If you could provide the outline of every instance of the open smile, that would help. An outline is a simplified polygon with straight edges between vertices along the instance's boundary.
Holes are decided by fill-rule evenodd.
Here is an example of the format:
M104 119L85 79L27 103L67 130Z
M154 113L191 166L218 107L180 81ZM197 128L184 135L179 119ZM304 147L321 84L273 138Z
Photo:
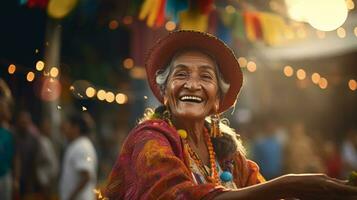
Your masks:
M203 99L201 97L190 95L186 95L182 96L178 99L181 101L186 102L201 103L203 102Z

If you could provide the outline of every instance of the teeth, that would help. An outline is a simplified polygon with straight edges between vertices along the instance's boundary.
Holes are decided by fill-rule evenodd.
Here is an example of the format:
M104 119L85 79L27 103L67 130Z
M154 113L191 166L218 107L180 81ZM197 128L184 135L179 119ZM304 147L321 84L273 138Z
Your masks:
M193 96L184 96L179 99L181 100L195 100L200 102L203 100L199 97Z

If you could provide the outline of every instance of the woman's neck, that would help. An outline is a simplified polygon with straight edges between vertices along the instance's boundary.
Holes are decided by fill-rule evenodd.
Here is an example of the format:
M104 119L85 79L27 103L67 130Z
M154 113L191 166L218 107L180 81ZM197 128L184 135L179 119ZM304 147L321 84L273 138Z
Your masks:
M183 129L187 132L188 136L188 140L192 142L197 146L198 145L200 140L204 139L204 134L203 136L204 130L205 119L199 120L181 120L173 118L173 120L172 121L176 128L177 129Z

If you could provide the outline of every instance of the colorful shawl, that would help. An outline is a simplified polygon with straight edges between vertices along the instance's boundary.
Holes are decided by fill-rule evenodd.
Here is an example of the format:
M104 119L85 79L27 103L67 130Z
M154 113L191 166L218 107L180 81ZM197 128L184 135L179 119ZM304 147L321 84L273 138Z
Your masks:
M109 177L107 186L103 191L104 196L110 199L208 199L212 199L219 194L228 190L223 187L217 187L213 184L209 183L197 185L194 181L191 174L188 162L188 155L184 148L176 129L163 120L146 120L133 129L124 143L120 154L115 164ZM256 184L264 181L264 178L260 175L258 166L253 162L248 160L240 154L236 156L234 170L233 174L235 182L238 188L244 187Z

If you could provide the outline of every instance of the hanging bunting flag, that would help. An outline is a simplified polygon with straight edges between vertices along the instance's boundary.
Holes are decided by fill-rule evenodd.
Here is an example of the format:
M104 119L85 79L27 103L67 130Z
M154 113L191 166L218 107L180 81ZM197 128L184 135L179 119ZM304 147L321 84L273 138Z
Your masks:
M260 19L263 35L263 39L265 43L272 46L279 45L283 43L285 39L285 35L288 30L289 32L289 29L283 18L280 16L275 14L263 12L262 12L258 14Z
M20 5L25 5L27 2L27 0L20 0Z
M204 32L207 30L208 20L208 15L202 14L197 10L186 10L188 11L184 11L180 12L179 17L180 24L180 28L186 30L195 30Z
M165 21L165 8L166 0L162 0L160 5L158 14L155 25L157 26L155 27L159 27L163 25Z
M219 38L225 42L227 44L232 44L232 39L230 31L228 27L224 25L223 21L219 19L218 22L217 33L216 33L218 38Z
M262 38L262 31L260 22L258 17L258 13L254 12L245 12L243 13L245 26L246 34L247 38L252 42L254 42L257 40Z
M30 8L35 8L35 7L44 9L44 7L45 9L48 3L48 0L29 0L25 1L21 0L20 4L21 3L27 2L26 6L27 5Z
M236 12L232 14L232 35L234 38L241 39L246 39L244 23L244 19L241 13L240 12Z
M165 9L166 17L167 15L170 19L176 23L178 22L179 14L179 12L190 9L189 8L189 1L187 0L167 0L166 6Z
M213 7L213 4L214 0L197 0L197 2L199 9L202 14L204 14L208 15L211 11Z
M225 9L219 11L220 13L220 18L224 26L228 27L231 29L233 37L239 39L246 39L245 34L244 19L241 13L239 12L229 13L224 10Z
M152 28L157 18L162 0L145 0L143 4L142 5L139 15L139 19L143 21L146 17L147 19L147 25Z
M47 12L49 16L58 19L60 19L66 16L74 9L77 4L78 0L50 0L47 7Z

